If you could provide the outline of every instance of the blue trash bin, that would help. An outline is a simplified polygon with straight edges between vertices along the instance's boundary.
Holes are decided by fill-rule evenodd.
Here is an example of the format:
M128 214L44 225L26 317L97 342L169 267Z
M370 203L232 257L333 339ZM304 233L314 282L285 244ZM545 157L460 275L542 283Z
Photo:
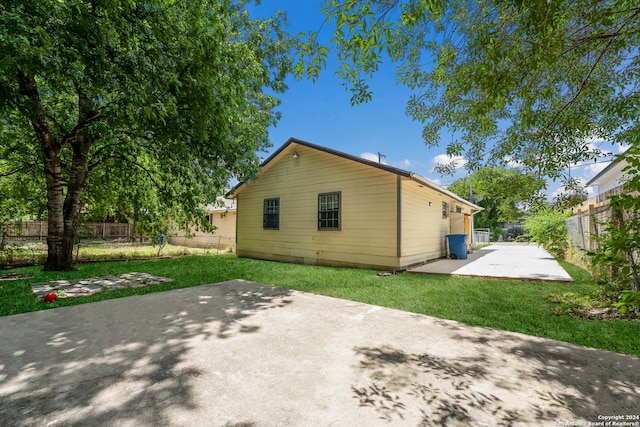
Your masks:
M445 236L448 240L449 249L450 257L453 259L467 259L467 234L451 234Z

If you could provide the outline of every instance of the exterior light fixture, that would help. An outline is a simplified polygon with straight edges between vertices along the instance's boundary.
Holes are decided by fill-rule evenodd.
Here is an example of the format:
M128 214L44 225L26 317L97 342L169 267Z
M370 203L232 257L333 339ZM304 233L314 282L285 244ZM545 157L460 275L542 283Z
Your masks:
M299 157L299 153L298 155L297 151L294 151L292 155L293 158L296 159Z
M428 203L429 206L432 206L432 202L430 200Z

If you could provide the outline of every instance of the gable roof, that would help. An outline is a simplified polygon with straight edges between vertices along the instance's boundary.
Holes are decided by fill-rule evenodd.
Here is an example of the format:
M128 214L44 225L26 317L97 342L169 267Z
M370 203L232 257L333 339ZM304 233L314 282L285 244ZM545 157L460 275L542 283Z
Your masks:
M412 172L390 166L352 155L291 137L277 150L270 156L262 162L261 167L263 169L269 166L271 162L291 145L295 144L303 146L323 152L352 161L389 172L409 179L447 195L456 200L471 207L475 211L483 210L483 208L449 191L430 180ZM235 185L224 197L233 198L236 193L246 184L246 180Z

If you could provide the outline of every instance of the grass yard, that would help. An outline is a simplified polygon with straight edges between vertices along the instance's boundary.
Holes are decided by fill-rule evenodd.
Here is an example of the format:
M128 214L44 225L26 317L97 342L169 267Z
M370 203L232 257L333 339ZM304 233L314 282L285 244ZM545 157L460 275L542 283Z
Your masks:
M237 279L242 279L438 317L558 340L612 351L640 356L640 341L636 339L640 326L640 322L624 320L591 320L550 315L556 305L543 299L545 295L588 292L597 286L589 280L588 272L566 263L562 264L577 282L571 284L509 280L498 280L431 275L403 274L379 277L377 271L307 266L236 258L235 255L209 255L139 261L110 262L79 265L79 270L72 272L43 272L41 267L20 268L6 271L11 273L34 274L32 279L0 282L0 315L2 316L107 299ZM143 272L175 279L174 283L154 285L138 289L115 291L88 297L58 300L52 303L46 303L34 297L29 286L32 282L110 275L131 272Z
M215 250L209 250L166 244L161 247L150 243L121 243L97 241L95 242L83 242L74 247L74 259L81 262L100 261L107 259L115 260L128 259L146 259L161 256L169 257L201 254L207 252L215 252ZM7 266L15 266L39 264L44 264L47 256L47 247L46 242L28 242L10 245L0 251L0 267Z

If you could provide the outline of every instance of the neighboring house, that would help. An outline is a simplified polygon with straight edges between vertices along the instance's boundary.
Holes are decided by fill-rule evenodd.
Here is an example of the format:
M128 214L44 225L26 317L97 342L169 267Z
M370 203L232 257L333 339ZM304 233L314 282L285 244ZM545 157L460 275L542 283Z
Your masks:
M608 204L611 196L622 193L626 180L624 170L629 164L626 160L617 158L590 180L586 183L586 187L596 187L595 195L590 198L580 205L573 209L574 213L586 212Z
M482 209L474 204L413 173L292 138L263 162L257 181L240 182L226 196L237 200L237 225L236 244L237 256L298 263L398 270L447 255L445 234L467 234L469 246L473 230L473 214Z
M207 219L210 224L217 228L212 232L204 232L193 229L185 235L184 231L177 231L174 236L168 237L171 244L193 247L221 249L233 248L235 244L236 230L236 201L220 197L215 205L211 205L207 206Z
M600 249L598 239L604 231L611 218L611 209L609 205L612 196L622 194L625 190L626 179L624 169L630 164L623 158L618 158L587 182L586 186L595 186L597 190L594 195L580 205L573 208L573 216L565 221L567 231L573 246L584 251L596 251Z
M621 186L626 182L624 170L630 165L624 158L612 162L594 177L585 185L590 186L597 186L598 189L597 194L599 195L604 194Z

